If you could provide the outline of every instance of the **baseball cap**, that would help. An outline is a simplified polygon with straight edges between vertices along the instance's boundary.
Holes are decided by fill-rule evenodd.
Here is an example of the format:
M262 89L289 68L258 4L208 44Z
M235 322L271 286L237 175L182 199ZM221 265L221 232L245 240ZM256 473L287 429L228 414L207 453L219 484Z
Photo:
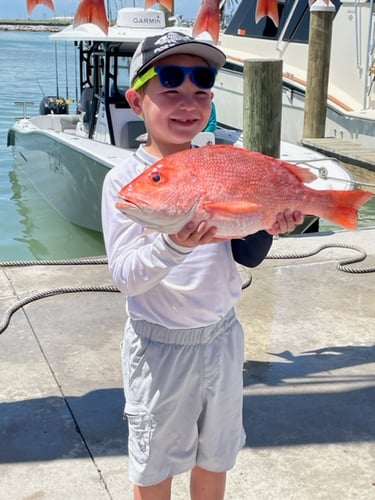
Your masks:
M223 66L226 60L225 54L219 49L213 45L207 42L199 41L188 35L180 32L171 31L160 35L146 37L138 46L132 58L129 74L130 84L133 85L135 79L147 69L155 65L157 61L165 57L176 54L185 54L198 56L205 60L212 67L219 69Z

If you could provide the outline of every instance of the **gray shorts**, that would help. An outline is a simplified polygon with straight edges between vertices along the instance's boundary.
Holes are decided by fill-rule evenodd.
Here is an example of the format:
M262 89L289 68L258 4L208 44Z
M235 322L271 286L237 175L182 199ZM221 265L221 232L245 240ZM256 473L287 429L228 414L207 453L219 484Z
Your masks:
M129 478L133 483L144 486L155 485L168 477L191 470L196 465L211 471L222 472L233 468L238 453L245 443L245 435L242 423L243 385L242 373L244 352L243 329L232 311L217 324L208 327L186 330L172 330L144 321L127 321L122 347L122 357L125 398L125 416L128 421L129 433L128 451L129 455Z

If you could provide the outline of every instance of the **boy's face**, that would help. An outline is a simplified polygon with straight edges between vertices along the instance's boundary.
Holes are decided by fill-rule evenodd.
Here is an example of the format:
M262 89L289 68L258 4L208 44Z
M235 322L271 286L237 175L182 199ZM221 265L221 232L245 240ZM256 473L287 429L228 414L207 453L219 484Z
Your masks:
M211 112L211 102L213 95L210 89L202 89L195 86L187 74L183 83L178 87L172 89L163 87L160 82L158 76L153 77L145 86L138 91L130 88L125 95L136 114L143 115L148 133L148 140L146 147L150 153L162 156L190 147L191 140L206 126ZM206 62L199 57L188 55L172 55L157 62L157 66L170 64L188 67L197 66L207 66Z

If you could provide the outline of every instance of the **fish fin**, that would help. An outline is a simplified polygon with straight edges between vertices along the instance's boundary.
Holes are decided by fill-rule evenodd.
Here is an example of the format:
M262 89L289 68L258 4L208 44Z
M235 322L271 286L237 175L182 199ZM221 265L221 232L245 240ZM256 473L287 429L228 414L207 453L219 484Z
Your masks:
M85 23L91 23L95 24L106 34L108 34L108 27L109 25L104 4L104 0L81 0L75 15L73 23L73 28Z
M172 12L173 10L173 0L145 0L144 8L146 9L146 10L150 8L156 3L157 3L161 5L166 8L169 12Z
M280 26L279 25L279 19L278 4L277 0L257 0L255 18L257 24L262 18L266 16L270 18L273 22L276 27Z
M203 203L203 209L209 212L214 212L217 214L219 214L225 218L231 218L235 215L245 214L250 212L254 212L259 209L259 205L257 204L246 201L216 202L208 202Z
M206 31L210 34L215 44L217 43L219 38L220 22L220 15L219 2L215 3L215 9L208 9L203 1L200 8L194 24L192 33L194 38L200 34Z
M42 4L48 7L53 11L54 11L54 4L52 0L27 0L26 4L28 13L31 14L31 13L35 7L39 4Z
M159 0L158 3L163 6L170 12L174 11L173 10L173 0Z
M347 229L352 230L357 228L357 219L358 211L361 207L364 204L374 196L374 193L360 190L344 191L337 191L331 190L330 192L333 199L333 204L329 209L324 211L321 216Z
M296 165L285 162L282 162L282 167L286 168L289 172L296 176L302 183L308 183L312 182L317 179L317 176L307 168L298 166Z

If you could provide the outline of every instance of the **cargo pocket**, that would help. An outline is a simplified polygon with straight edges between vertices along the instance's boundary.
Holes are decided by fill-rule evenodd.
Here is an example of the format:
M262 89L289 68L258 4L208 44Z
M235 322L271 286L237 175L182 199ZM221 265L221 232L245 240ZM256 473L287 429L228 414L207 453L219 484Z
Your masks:
M151 426L151 417L146 407L140 403L132 403L126 402L124 412L124 416L128 421L128 428L129 432L128 445L129 453L138 463L143 464L148 460L150 448Z

